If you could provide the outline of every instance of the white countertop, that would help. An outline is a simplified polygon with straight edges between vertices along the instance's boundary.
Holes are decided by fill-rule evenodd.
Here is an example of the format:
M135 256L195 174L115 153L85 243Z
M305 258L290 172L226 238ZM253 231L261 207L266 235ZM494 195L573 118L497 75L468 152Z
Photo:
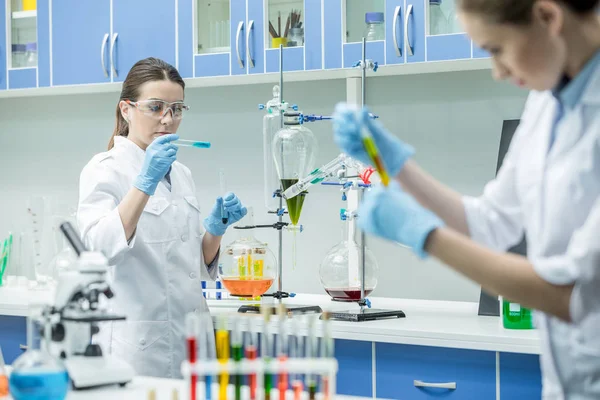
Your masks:
M373 297L371 300L373 308L399 310L405 311L406 318L364 322L348 322L334 321L331 326L334 338L342 339L455 348L533 354L540 354L540 345L538 332L534 330L521 331L503 329L499 317L482 317L477 315L478 303L381 298ZM0 288L0 315L15 315L26 316L29 304L48 303L52 298L52 293L20 289ZM328 295L313 295L299 294L294 298L285 300L291 304L319 305L326 311L358 309L357 304L332 302ZM208 300L212 315L235 313L239 305L251 303L235 300ZM261 327L262 319L255 314L252 322L255 330ZM299 323L300 333L307 331L303 323Z

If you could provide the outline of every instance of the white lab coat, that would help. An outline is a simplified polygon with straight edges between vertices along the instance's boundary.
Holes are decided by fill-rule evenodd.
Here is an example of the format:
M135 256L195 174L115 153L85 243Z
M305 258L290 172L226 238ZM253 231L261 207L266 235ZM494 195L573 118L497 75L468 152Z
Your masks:
M111 302L112 310L127 317L126 322L117 322L101 326L100 340L106 350L130 363L139 375L173 378L181 376L180 366L186 355L184 338L186 313L193 311L209 313L201 288L201 280L214 279L217 272L215 267L206 268L201 245L203 234L199 207L195 192L195 186L189 169L178 162L173 163L170 174L171 188L165 178L158 186L156 192L149 200L138 223L134 237L127 242L117 206L132 187L132 182L140 172L146 152L125 137L116 137L114 149L94 156L81 172L79 202L77 218L79 229L87 247L105 254L111 266L111 279L115 295Z
M549 153L551 133L558 101L550 92L532 92L528 98L520 125L497 177L487 185L482 196L478 198L467 197L463 198L469 229L473 239L499 251L504 251L518 243L525 233L528 245L528 257L539 276L551 283L559 285L575 284L570 306L573 323L566 323L552 316L536 312L536 323L542 338L541 364L543 375L543 394L545 399L600 399L600 67L596 67L579 101L562 123L567 124L567 132L557 137Z

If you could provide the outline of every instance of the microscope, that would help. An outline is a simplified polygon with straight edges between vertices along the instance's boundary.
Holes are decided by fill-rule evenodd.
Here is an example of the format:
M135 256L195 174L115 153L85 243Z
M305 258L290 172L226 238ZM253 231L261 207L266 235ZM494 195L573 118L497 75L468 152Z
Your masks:
M45 310L51 322L50 354L62 360L66 368L74 389L81 389L113 384L125 385L132 380L135 373L132 367L122 360L103 353L101 347L92 341L93 336L100 331L99 324L103 322L125 320L125 316L114 315L102 307L102 302L111 299L114 295L107 280L107 261L103 254L96 252L87 252L84 245L70 223L66 222L59 227L79 257L77 268L73 268L60 275L56 291L54 305Z

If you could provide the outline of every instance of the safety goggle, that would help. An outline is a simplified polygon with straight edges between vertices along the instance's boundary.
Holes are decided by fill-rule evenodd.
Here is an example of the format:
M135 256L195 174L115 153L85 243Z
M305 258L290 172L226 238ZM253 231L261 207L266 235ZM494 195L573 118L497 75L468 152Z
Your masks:
M179 101L170 103L162 100L144 100L135 102L127 99L125 102L130 105L135 107L145 115L158 119L163 119L170 110L172 114L172 118L178 120L182 119L184 111L188 111L189 107L182 102Z

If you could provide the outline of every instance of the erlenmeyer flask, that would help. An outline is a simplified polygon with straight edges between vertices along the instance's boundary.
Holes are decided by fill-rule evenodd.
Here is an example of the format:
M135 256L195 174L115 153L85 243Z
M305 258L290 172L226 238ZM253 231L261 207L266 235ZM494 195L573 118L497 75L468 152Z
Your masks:
M50 328L49 321L42 314L42 307L34 306L30 308L28 320L27 334L28 350L15 360L9 382L10 393L15 400L38 399L62 399L66 397L69 385L69 380L67 372L60 360L53 358L48 351L48 346L50 339Z
M232 296L251 298L263 295L277 278L277 266L276 259L266 243L257 240L254 236L254 229L238 229L238 239L227 246L222 253L219 264L219 277ZM249 227L254 226L253 210L249 207L248 214L244 220L245 225Z
M357 232L355 221L344 218L345 210L342 208L342 240L330 249L321 263L319 274L321 282L325 290L334 300L341 301L356 301L360 300L361 294L361 284L362 278L361 273L362 251L361 247L354 238ZM375 257L369 249L365 247L365 297L371 293L375 288L377 284L378 265Z
M314 168L316 156L318 149L316 140L312 132L300 123L300 112L284 112L284 128L278 131L273 141L272 149L278 176L284 191L309 174ZM305 196L305 192L287 201L287 204L289 216L293 225L297 225L299 220Z

